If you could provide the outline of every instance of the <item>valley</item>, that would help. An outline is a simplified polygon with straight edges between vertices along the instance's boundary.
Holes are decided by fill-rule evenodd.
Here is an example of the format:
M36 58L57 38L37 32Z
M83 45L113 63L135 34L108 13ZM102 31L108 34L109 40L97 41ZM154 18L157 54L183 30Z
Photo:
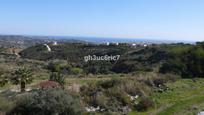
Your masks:
M148 46L140 45L133 47L130 43L108 44L99 44L83 42L58 41L50 39L53 42L41 42L37 43L29 42L26 46L17 44L12 47L8 46L6 40L6 45L0 48L0 110L1 114L32 114L31 111L42 112L46 115L46 112L57 113L68 110L76 114L92 114L101 115L105 114L116 115L120 114L137 115L182 115L183 113L191 115L203 111L204 101L203 93L204 86L203 81L204 69L202 65L204 64L204 42L199 42L192 44L175 43L169 44L148 44ZM108 56L121 55L118 61L110 60L93 60L85 61L83 57L90 55L102 56L106 55ZM56 109L48 109L56 106L60 107ZM16 40L13 37L11 43ZM64 106L63 100L66 100Z

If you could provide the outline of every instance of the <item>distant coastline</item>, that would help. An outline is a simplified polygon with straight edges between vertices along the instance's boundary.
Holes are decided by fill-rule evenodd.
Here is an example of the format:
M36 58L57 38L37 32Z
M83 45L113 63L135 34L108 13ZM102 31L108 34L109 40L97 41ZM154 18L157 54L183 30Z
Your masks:
M194 44L196 41L179 40L162 40L156 39L140 38L119 38L103 37L85 37L69 36L47 36L50 37L58 39L72 39L84 41L89 42L101 43L108 42L115 42L113 43L118 42L118 43L131 42L138 42L153 43L157 44L164 43L185 43Z
M167 44L174 43L184 43L193 44L197 42L197 41L180 40L165 40L157 39L141 38L121 38L105 37L88 37L84 36L86 37L80 36L62 36L46 35L14 35L10 34L12 35L6 34L0 34L0 36L22 36L41 39L46 39L63 40L76 40L88 42L97 43L103 43L107 42L114 43L119 42L117 43L121 43L140 42L149 43L153 44L152 43L156 44L167 43Z

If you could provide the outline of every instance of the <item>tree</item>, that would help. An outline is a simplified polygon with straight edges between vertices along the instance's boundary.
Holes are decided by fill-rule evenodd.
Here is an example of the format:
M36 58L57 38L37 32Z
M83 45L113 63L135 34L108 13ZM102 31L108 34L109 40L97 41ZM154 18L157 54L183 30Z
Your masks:
M21 92L24 92L25 90L25 88L26 84L30 84L32 82L33 78L32 74L30 70L24 67L22 68L20 68L16 70L13 74L13 77L11 78L11 82L16 85L20 85L21 88Z

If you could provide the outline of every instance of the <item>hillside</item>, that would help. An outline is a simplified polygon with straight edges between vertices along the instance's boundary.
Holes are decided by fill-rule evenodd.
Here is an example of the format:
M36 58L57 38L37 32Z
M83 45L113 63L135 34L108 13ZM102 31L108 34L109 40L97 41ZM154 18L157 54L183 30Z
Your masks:
M152 71L164 73L171 73L178 74L185 77L189 77L198 76L202 77L203 73L203 68L202 63L204 58L203 56L204 48L202 42L196 45L186 44L168 44L153 45L145 48L143 47L139 47L135 48L124 45L118 45L120 46L112 45L109 46L105 45L88 44L78 43L66 43L58 45L54 45L50 44L49 45L52 50L50 53L44 45L39 45L30 47L20 52L22 58L32 59L45 61L49 60L58 59L66 60L73 65L77 65L83 69L99 69L103 66L110 71L118 73L128 73L138 71ZM109 55L120 55L120 59L116 61L108 61L110 62L103 61L103 64L98 61L85 62L83 56L94 55L98 56Z
M120 47L114 46L99 45L91 44L85 45L87 44L77 43L63 43L65 44L56 45L48 44L52 50L50 53L44 45L39 45L28 48L19 53L23 58L27 58L39 60L43 60L60 59L65 59L63 60L69 59L69 60L74 62L78 61L81 62L83 61L83 57L89 55L120 55L127 51L132 49L125 46Z
M60 91L62 95L66 94L65 99L66 99L67 94L62 91L68 92L71 96L80 102L80 106L74 107L74 110L82 109L82 114L112 114L110 115L127 114L133 115L137 114L142 115L150 114L157 115L176 114L181 115L184 113L194 114L202 111L204 101L202 96L203 92L203 80L204 70L203 66L204 58L204 48L203 41L195 44L152 44L147 47L132 47L124 44L114 45L79 43L66 43L55 44L51 43L43 44L39 44L26 48L19 52L19 56L3 51L8 48L0 48L1 51L0 56L0 84L3 88L0 88L0 103L0 111L5 112L21 111L28 110L22 108L27 108L32 109L38 106L34 103L38 103L41 105L39 109L53 105L59 104L58 101L54 101L44 100L44 99L52 99L45 97L49 94L58 99L60 97L51 92L56 92ZM27 72L31 72L34 80L25 85L26 92L21 92L12 81L14 77L19 77L19 71ZM119 60L105 60L101 61L93 60L85 61L84 57L89 55L103 56L106 55L120 55ZM27 95L28 102L23 99L18 100L18 97L22 97L22 95ZM26 106L29 101L33 102L33 106ZM43 100L46 102L44 103L40 103L36 100ZM39 84L44 87L39 90ZM46 98L41 99L42 95ZM56 86L58 88L51 89ZM59 103L64 107L63 103ZM31 98L36 97L35 100ZM25 75L30 75L29 73Z

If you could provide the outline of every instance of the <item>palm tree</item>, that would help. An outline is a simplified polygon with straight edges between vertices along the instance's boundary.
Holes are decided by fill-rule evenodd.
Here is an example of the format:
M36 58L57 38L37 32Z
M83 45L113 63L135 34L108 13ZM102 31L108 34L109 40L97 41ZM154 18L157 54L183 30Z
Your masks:
M21 88L21 92L24 92L25 90L25 88L26 84L30 84L32 82L33 78L32 74L30 70L24 67L22 68L20 68L16 70L13 74L13 77L11 78L11 82L16 85L20 85Z

